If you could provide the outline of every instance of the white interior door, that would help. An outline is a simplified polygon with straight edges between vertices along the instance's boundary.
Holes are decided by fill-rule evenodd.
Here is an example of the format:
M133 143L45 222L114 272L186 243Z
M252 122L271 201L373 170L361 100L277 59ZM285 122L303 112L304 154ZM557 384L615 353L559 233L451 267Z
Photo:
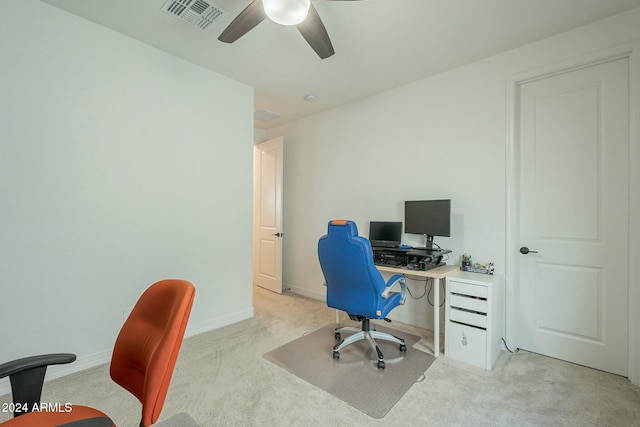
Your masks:
M282 212L283 140L281 136L255 146L254 155L254 284L280 294L282 293Z
M628 59L623 58L521 84L519 90L519 212L521 253L526 246L531 252L519 255L518 306L516 312L516 338L518 347L550 356L626 376L628 367L629 215L629 68Z

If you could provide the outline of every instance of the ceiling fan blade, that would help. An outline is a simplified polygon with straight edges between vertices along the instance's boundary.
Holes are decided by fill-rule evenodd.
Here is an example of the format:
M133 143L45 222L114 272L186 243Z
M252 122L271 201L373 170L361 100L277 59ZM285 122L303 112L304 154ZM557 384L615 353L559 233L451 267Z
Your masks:
M254 0L231 22L218 38L218 40L228 43L232 43L244 35L260 23L267 17L264 11L262 0Z
M325 27L313 4L311 4L307 18L301 23L296 26L305 39L318 55L322 59L332 56L335 52Z

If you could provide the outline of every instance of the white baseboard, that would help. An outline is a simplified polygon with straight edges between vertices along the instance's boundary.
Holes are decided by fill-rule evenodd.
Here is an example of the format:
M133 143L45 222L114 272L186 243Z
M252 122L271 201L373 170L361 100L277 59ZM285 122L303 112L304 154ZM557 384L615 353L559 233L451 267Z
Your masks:
M426 329L433 330L433 320L425 317L413 316L402 313L402 306L400 306L393 310L392 310L389 316L390 319L396 321L406 324ZM443 328L445 324L441 324L441 328Z
M432 330L433 328L433 319L427 316L416 316L409 314L402 310L402 306L398 306L395 310L391 312L389 318L396 321L410 325ZM314 291L304 288L292 286L289 285L284 287L294 294L303 296L320 301L326 302L326 293ZM441 321L441 331L444 331L444 322Z
M191 337L197 335L239 322L243 320L249 319L254 317L254 310L252 306L250 309L245 310L234 313L194 325L193 324L189 324L185 333L185 338Z
M111 358L111 350L105 350L105 351L83 356L78 356L76 360L69 364L48 366L45 378L45 383L62 377L109 363ZM0 396L11 393L11 388L8 376L0 381Z
M326 300L326 292L318 292L309 290L304 288L292 286L285 286L289 291L295 294L307 297L313 299L325 302Z
M112 349L89 355L82 356L78 356L75 362L63 365L56 365L48 367L45 379L45 383L55 379L96 367L110 362ZM254 309L245 310L195 325L189 324L185 333L186 338L216 329L254 317ZM0 379L0 396L11 393L11 388L9 378Z

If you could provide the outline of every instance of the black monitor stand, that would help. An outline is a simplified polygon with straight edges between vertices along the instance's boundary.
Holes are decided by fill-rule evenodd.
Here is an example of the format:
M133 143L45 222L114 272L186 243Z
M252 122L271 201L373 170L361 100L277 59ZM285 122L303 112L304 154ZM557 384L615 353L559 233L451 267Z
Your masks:
M409 269L424 270L428 270L445 264L442 257L452 251L445 249L435 249L413 248L409 249L397 248L372 247L374 258L374 262L379 265L389 265L393 266L402 265L407 265Z
M433 244L434 236L430 235L425 235L426 239L425 248L426 250L430 250L433 249Z
M440 253L442 254L452 252L450 251L445 249L441 249L438 245L433 243L434 239L434 235L424 235L426 239L425 246L424 248L414 248L417 250L421 250L425 252L427 253L425 254Z

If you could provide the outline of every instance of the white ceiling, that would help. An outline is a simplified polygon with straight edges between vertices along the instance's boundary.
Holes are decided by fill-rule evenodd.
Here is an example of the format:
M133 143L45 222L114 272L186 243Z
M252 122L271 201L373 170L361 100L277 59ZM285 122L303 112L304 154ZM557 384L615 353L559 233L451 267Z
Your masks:
M202 31L162 11L165 0L41 0L47 3L112 29L177 56L252 86L255 90L255 108L279 114L280 118L269 122L255 121L256 128L266 129L361 98L498 53L542 39L640 6L640 0L413 0L313 1L325 25L337 53L322 61L306 43L296 28L282 26L266 20L233 44L222 43L216 39L234 17L248 5L251 0L209 0L227 13L206 30ZM315 94L318 99L314 102L304 101L305 94Z

